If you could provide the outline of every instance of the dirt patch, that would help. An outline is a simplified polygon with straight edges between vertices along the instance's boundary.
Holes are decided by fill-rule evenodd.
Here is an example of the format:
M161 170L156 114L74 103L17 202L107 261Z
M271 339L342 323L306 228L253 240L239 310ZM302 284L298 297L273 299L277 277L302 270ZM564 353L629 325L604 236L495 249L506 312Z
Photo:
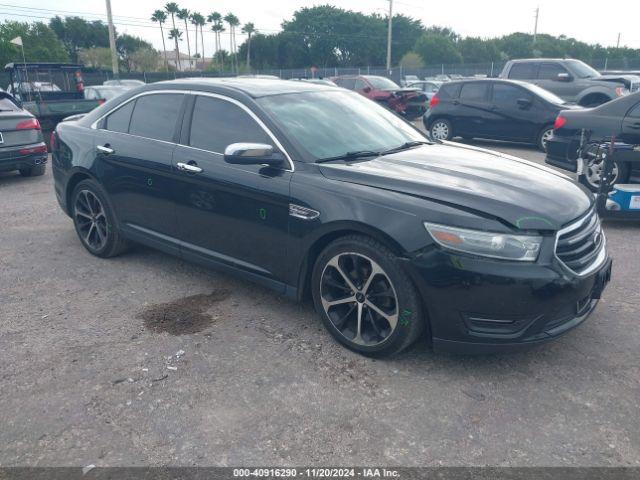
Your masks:
M180 335L197 333L203 330L214 321L214 317L206 311L214 305L229 297L229 290L216 290L209 294L200 294L187 297L166 303L152 305L146 308L138 314L137 318L142 319L147 329L157 333L167 332L172 335Z

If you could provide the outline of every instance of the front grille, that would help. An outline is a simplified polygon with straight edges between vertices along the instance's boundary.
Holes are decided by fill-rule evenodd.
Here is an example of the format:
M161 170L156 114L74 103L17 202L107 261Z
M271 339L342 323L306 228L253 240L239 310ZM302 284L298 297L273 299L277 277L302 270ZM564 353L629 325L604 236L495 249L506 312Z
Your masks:
M600 220L594 209L589 214L565 228L558 233L556 248L556 255L561 262L568 268L579 275L587 273L594 268L603 260L603 251L605 247L605 238L600 224Z

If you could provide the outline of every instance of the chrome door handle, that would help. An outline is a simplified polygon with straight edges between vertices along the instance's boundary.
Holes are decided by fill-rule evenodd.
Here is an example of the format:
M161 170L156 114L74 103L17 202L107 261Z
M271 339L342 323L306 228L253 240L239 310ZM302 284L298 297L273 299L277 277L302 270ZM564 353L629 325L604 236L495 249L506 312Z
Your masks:
M100 153L107 155L113 154L116 151L106 145L104 146L98 145L97 147L96 145L96 150Z
M204 170L196 165L195 165L179 162L176 166L178 170L185 171L191 173L200 173Z

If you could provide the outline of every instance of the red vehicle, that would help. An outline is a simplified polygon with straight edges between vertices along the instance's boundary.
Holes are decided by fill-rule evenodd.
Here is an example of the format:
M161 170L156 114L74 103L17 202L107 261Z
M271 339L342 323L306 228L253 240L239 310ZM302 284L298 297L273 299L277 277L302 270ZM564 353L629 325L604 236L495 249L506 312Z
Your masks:
M369 99L382 103L390 109L410 120L413 120L420 117L425 113L427 98L425 94L417 89L407 88L402 88L394 82L386 77L369 75L346 75L331 78L338 86L356 91Z

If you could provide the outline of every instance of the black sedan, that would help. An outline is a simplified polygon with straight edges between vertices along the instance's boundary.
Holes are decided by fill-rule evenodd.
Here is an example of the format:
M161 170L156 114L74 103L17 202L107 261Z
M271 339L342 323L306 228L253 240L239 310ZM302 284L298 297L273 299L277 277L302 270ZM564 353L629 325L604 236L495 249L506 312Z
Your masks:
M596 142L606 141L615 137L616 141L634 145L640 145L640 93L629 94L594 108L581 110L564 110L560 112L556 120L553 136L549 139L547 152L546 163L576 173L578 152L581 140L586 138L588 142ZM593 191L597 191L602 167L602 156L594 156L589 160L589 164L585 164L585 173L579 177L584 184ZM632 170L629 163L619 163L614 166L612 183L627 183L631 177L640 177L640 170Z
M237 78L233 79L187 79L149 85L108 102L79 120L59 124L54 134L53 168L56 196L62 208L73 220L79 239L91 254L108 258L123 252L130 242L139 242L195 262L233 272L296 299L311 297L327 329L339 342L363 354L383 356L399 352L414 342L425 329L436 348L466 352L483 352L534 344L555 338L581 323L594 309L610 274L610 261L592 196L565 176L518 159L462 145L428 141L421 132L385 108L351 91L301 82Z
M0 92L0 172L14 171L18 170L22 176L39 176L44 174L47 160L47 148L45 144L39 122L32 114L22 108L19 103L8 93Z
M425 127L434 139L449 140L454 137L491 139L530 143L538 146L541 150L545 150L547 140L551 137L555 119L560 110L579 107L570 107L560 98L550 92L534 85L523 82L508 80L471 80L445 83L436 95L431 98L430 107L423 119Z

